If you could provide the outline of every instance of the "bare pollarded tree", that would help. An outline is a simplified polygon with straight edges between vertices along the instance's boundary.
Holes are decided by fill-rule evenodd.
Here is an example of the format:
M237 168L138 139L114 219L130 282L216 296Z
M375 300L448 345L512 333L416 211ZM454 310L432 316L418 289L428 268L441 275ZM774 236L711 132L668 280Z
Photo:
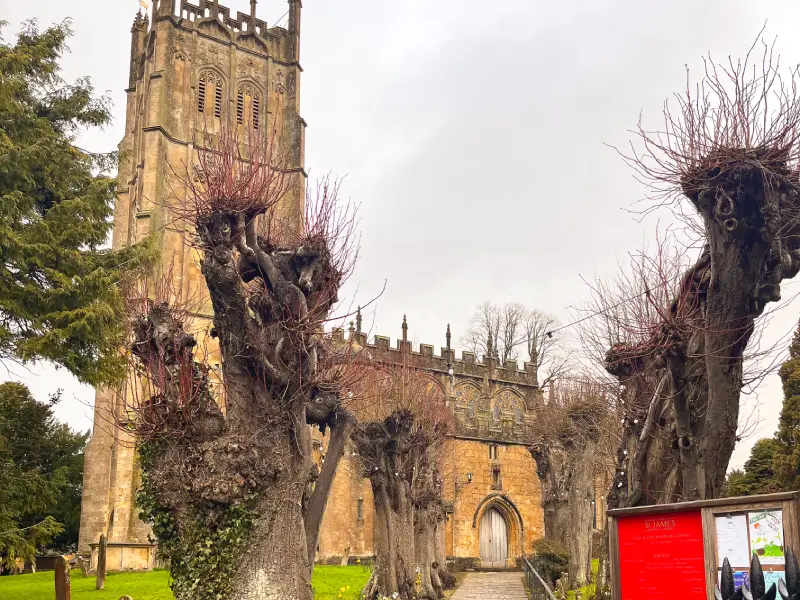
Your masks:
M686 199L700 220L695 222L703 242L695 260L675 280L665 276L666 268L657 276L666 294L644 289L649 312L644 319L626 322L630 330L606 354L606 368L623 386L626 409L616 477L609 495L609 506L632 505L717 497L721 490L727 466L737 438L745 352L767 303L780 300L780 283L800 271L798 163L800 156L800 99L797 94L795 69L782 74L771 47L764 44L761 60L752 61L758 53L754 46L742 62L719 65L707 59L701 82L676 96L677 110L665 103L663 131L649 132L640 125L636 133L643 149L624 156L650 188L655 203L680 208Z
M152 287L133 300L132 352L134 376L141 391L122 425L138 434L143 480L138 498L143 517L152 524L161 552L169 559L173 592L178 600L312 599L309 545L315 541L333 475L354 421L340 399L348 378L336 353L343 350L329 345L322 332L355 259L353 211L339 200L336 183L325 180L307 196L304 218L290 219L280 203L291 181L276 161L272 141L254 130L243 140L235 130L224 130L205 144L180 180L189 189L188 200L170 209L195 232L190 241L198 249L213 311L213 325L198 352L196 332L191 332L191 316L154 295ZM318 477L312 461L311 425L334 432L326 462ZM220 373L208 363L210 344L219 345Z
M540 377L540 385L545 386L548 382L565 374L568 369L569 355L565 348L560 347L551 332L560 326L557 318L536 309L530 309L518 303L508 303L500 306L487 301L475 308L469 329L461 341L464 347L479 357L490 352L503 363L509 360L518 360L521 354L537 365Z
M368 365L369 375L362 378L360 386L369 390L358 394L360 400L352 405L360 418L352 437L357 463L371 484L375 505L375 541L376 563L372 576L362 594L365 598L397 597L403 600L422 598L436 600L443 597L443 589L451 578L446 571L444 540L445 514L441 475L445 458L444 447L453 430L454 420L441 387L424 373L401 366L396 368Z
M542 505L544 512L545 536L562 544L570 550L569 577L572 588L585 585L591 578L592 535L594 518L596 480L604 468L611 438L606 434L613 428L614 414L613 390L604 381L589 377L559 379L552 387L543 416L534 423L534 442L529 449L537 465L537 473L542 491Z
M596 280L588 284L592 294L578 306L573 308L572 316L576 324L576 337L581 346L586 364L591 370L591 379L604 389L609 403L606 408L607 416L597 448L598 473L604 482L613 481L613 487L608 491L607 506L613 508L626 505L628 487L619 487L619 476L629 464L626 459L636 447L638 439L636 429L624 425L632 425L645 410L653 395L647 377L627 379L623 382L608 374L606 360L609 347L621 345L644 347L661 317L660 307L669 305L674 293L674 286L688 266L685 249L680 243L674 231L665 235L659 235L655 244L641 252L634 253L612 281ZM605 595L610 585L610 567L608 559L608 538L605 520L600 525L604 532L597 581L597 590ZM658 444L651 438L647 439L654 447Z

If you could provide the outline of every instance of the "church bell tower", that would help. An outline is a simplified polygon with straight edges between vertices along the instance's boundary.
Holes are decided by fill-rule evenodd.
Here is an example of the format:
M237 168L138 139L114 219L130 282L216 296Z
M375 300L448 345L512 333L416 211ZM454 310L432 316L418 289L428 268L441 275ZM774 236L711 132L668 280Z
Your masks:
M194 162L198 145L222 127L234 125L274 132L280 162L292 173L292 185L279 208L298 223L303 219L306 177L304 166L304 133L306 125L299 113L301 0L289 0L285 24L269 25L257 16L257 0L251 0L249 14L232 11L215 0L153 0L152 20L138 13L131 28L131 50L124 137L119 146L120 154L113 245L116 250L153 236L165 272L170 274L172 290L182 298L199 298L194 315L198 332L206 327L212 314L196 250L186 243L185 224L175 221L170 205L186 200L187 190L176 175ZM147 526L138 519L135 498L139 478L134 438L118 427L134 383L129 382L119 389L97 389L93 433L86 450L79 551L86 554L104 533L108 540L109 569L130 569L153 567L155 558L154 547L149 543Z

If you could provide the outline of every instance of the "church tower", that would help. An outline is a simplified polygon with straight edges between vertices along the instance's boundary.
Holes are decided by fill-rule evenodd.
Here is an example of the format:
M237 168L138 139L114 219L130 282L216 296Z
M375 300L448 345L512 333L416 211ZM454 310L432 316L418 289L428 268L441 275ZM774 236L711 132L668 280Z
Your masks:
M200 324L212 316L196 250L186 243L185 225L173 219L169 206L185 200L187 191L179 178L195 160L197 145L226 124L275 132L280 162L292 172L292 187L281 202L284 215L299 222L303 218L306 176L304 169L304 120L299 116L301 0L288 0L287 26L271 26L257 17L257 0L250 0L250 14L233 13L217 0L153 0L152 25L147 15L137 14L131 32L131 51L125 134L120 144L119 189L115 207L114 249L132 245L152 235L179 299L200 298L194 315ZM152 567L155 551L148 541L148 527L139 520L135 502L138 472L134 438L115 426L125 409L128 390L97 390L92 437L86 451L79 552L86 553L103 533L108 537L108 569Z

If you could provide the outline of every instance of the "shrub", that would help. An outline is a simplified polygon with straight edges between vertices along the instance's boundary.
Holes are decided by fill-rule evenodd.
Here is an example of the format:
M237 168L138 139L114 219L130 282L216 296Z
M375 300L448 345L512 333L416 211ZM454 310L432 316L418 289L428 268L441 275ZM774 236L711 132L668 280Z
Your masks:
M557 579L561 578L561 574L568 571L569 559L569 551L564 545L557 541L546 538L540 538L534 542L534 554L531 560L533 566L546 581L552 589Z

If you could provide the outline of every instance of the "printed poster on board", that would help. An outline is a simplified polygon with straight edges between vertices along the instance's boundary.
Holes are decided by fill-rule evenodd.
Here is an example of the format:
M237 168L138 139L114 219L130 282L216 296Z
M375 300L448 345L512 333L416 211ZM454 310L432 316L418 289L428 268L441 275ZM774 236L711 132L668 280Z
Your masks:
M741 571L733 570L734 586L737 590L743 586L749 590L750 589L749 572L747 571ZM717 576L717 585L721 587L721 571L718 571Z
M773 583L777 586L779 580L783 580L785 583L785 573L782 571L764 570L765 586L768 591Z
M715 520L717 543L718 567L722 568L725 557L734 569L750 567L750 549L748 541L748 520L746 514L735 514L733 515L716 516Z
M750 544L751 553L757 554L762 565L784 565L784 547L782 513L780 510L767 510L765 511L751 512L747 514L749 526Z

